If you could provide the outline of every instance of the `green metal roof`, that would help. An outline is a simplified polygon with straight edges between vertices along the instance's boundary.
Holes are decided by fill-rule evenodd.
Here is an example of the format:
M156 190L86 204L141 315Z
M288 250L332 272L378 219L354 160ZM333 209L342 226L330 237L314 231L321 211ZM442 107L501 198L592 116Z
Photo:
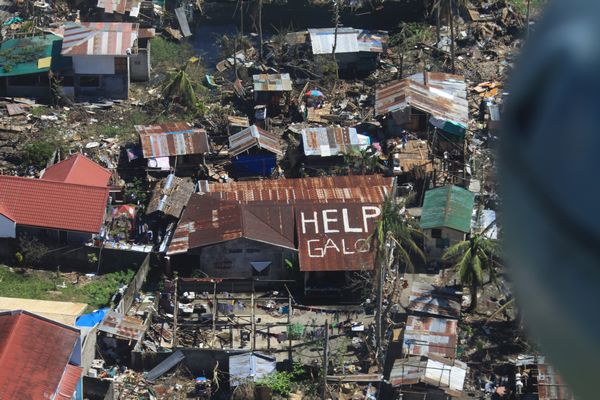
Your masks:
M17 76L44 72L48 71L60 63L61 56L62 38L51 34L38 36L12 39L5 41L0 44L0 77ZM49 66L38 68L38 61L50 57L52 58Z
M467 190L457 186L451 185L426 191L425 195L420 224L422 229L426 229L446 227L467 233L470 232L470 227L472 212L474 205L474 194Z

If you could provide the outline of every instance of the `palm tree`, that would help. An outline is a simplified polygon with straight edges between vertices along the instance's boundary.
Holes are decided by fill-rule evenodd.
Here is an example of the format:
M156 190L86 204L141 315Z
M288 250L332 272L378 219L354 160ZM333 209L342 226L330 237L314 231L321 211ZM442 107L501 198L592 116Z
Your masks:
M484 273L488 272L491 281L495 276L494 263L493 258L499 256L500 250L497 241L489 239L485 236L485 229L484 232L474 235L467 240L462 241L448 248L444 253L442 257L442 261L449 261L453 263L453 268L456 272L460 280L461 284L469 288L471 296L471 303L468 311L476 310L478 299L478 291L484 284Z
M394 302L389 302L385 310L382 310L383 294L382 294L385 271L395 263L405 265L406 270L414 271L414 258L425 261L425 256L417 242L423 237L420 229L407 221L400 212L400 208L389 196L381 206L381 215L376 224L375 229L371 237L372 243L376 251L376 270L375 279L377 286L377 300L376 337L377 349L380 349L383 327L383 317L388 314ZM399 278L396 278L391 293L395 293L398 289Z
M169 73L169 76L162 90L162 96L164 99L168 99L169 103L174 101L184 106L192 108L196 106L198 99L195 92L193 81L187 71L189 65L198 63L199 59L196 57L191 57L184 65L178 69Z
M382 165L379 161L377 153L370 148L366 148L362 149L351 147L347 152L343 153L344 163L348 169L349 173L356 172L360 173L362 175L377 173L376 172L383 169Z

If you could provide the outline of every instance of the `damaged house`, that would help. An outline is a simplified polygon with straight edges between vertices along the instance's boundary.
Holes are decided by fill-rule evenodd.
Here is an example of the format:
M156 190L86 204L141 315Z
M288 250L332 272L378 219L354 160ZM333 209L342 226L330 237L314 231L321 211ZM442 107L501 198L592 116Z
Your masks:
M286 258L304 274L305 292L315 295L341 295L353 272L374 269L374 257L369 238L374 229L376 219L381 213L380 206L393 189L393 179L372 174L372 176L347 176L238 182L218 184L200 183L200 195L193 195L176 230L167 254L179 255L179 261L174 258L173 265L195 265L202 269L211 259L187 252L191 244L198 240L204 245L206 240L232 240L245 239L244 258L248 248L256 261L275 263ZM247 258L233 259L227 258L227 267L236 271L245 270L248 277L254 268ZM213 269L217 278L227 273L222 270ZM268 243L269 247L258 247L254 242ZM233 248L233 254L242 254L238 248ZM209 228L220 233L209 234Z
M153 30L139 30L139 25L134 23L72 22L66 22L63 28L64 36L61 55L72 60L72 77L65 76L62 83L64 94L78 99L89 98L128 99L130 81L148 80L150 68L149 45L148 38L153 36Z
M335 57L337 61L339 69L351 75L355 75L359 73L366 73L376 69L379 58L389 38L387 32L383 31L371 31L346 27L338 27L336 39L336 28L309 29L308 32L313 56L324 55L331 56L335 43Z
M193 174L204 162L204 157L211 149L207 133L202 129L193 127L191 124L184 122L170 122L161 124L148 126L136 125L135 128L140 137L143 156L147 161L147 166L149 171L170 171L176 168L180 171L183 170L190 170Z
M303 148L304 154L312 165L322 163L326 158L329 163L334 163L339 162L338 157L346 153L356 150L367 148L370 144L370 137L365 135L358 134L356 128L332 126L330 127L312 127L306 128L301 131Z
M447 248L464 240L471 230L471 218L474 205L474 194L466 189L453 185L449 185L426 191L421 216L420 225L423 230L426 250L426 254L429 260L439 260Z
M283 158L284 152L280 138L276 135L270 132L264 130L255 125L252 125L229 137L229 153L234 169L239 176L270 176L273 172L277 164L277 160Z
M277 115L289 104L292 87L292 82L289 74L285 73L283 74L263 74L253 75L253 84L254 100L256 105L261 105L266 106L266 113L269 115ZM266 114L259 119L257 114L257 119L262 120L266 120ZM256 108L260 111L263 108Z

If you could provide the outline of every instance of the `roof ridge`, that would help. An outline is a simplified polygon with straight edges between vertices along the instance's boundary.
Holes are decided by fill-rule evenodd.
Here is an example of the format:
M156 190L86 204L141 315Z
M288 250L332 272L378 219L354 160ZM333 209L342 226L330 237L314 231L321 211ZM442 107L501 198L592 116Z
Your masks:
M49 180L37 178L32 178L19 176L5 175L0 175L0 180L6 178L16 179L18 180L38 182L53 184L72 186L82 187L83 188L96 189L108 191L108 187L81 184L77 183Z
M15 321L13 325L11 326L11 330L8 338L5 342L5 346L3 350L0 354L0 367L2 364L2 362L7 352L5 349L9 348L11 344L11 342L15 334L17 325L19 324L21 318L20 317L25 314L23 314L22 310L14 310L19 313L17 314L10 314L15 317Z
M284 236L282 232L277 231L274 227L265 221L260 217L254 213L248 205L242 205L242 219L244 219L246 211L250 215L263 226L273 233L286 242L290 243L295 247L293 243L288 238ZM242 236L253 240L257 240L246 234L245 227L243 227ZM277 207L280 208L282 207Z

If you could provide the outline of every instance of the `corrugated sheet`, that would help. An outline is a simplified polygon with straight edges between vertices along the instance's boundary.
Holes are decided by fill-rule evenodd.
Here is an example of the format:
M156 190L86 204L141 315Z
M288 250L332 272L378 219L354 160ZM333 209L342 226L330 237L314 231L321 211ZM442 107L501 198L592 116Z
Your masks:
M448 92L435 86L429 86L414 81L409 78L395 81L376 90L375 115L379 116L398 111L411 107L431 115L436 118L456 123L461 125L466 128L469 122L468 113L468 103L465 95L455 95L452 90Z
M411 288L411 292L409 296L409 303L406 308L412 312L414 312L453 318L459 318L461 311L461 303L455 299L451 298L451 296L440 291L430 284L423 282L413 281Z
M397 153L394 153L394 157L398 159L402 172L408 172L417 167L424 167L426 172L433 172L433 161L429 159L429 146L427 141L423 140L408 140L404 148Z
M262 202L273 204L324 203L331 202L335 203L346 202L369 203L381 204L391 192L394 178L377 175L352 176L315 177L311 178L244 181L225 183L213 183L201 182L200 191L210 194L215 197L247 203Z
M127 23L79 22L81 23L67 22L64 25L64 36L62 50L62 54L67 56L82 55L110 55L123 56L127 55L128 50L133 48L138 37L139 24Z
M279 137L256 126L257 125L253 125L229 137L229 152L231 156L236 156L255 147L269 151L280 157L283 157L283 149Z
M474 194L467 190L457 186L449 185L427 191L425 195L420 222L421 229L443 228L444 227L454 229L461 232L470 233L471 218L474 202Z
M324 54L331 54L335 40L335 28L325 28L321 29L310 29L308 30L310 37L313 55ZM339 27L337 33L336 54L347 53L355 53L359 51L358 36L359 31L353 28L343 28Z
M123 315L111 310L109 310L102 321L98 326L98 330L109 333L124 339L137 341L142 337L145 331L144 330L143 321L139 318Z
M98 0L97 7L103 9L105 13L111 14L114 13L123 14L128 13L132 17L137 17L139 14L142 0Z
M243 353L245 354L231 355L229 358L230 383L232 387L237 386L249 379L256 381L274 372L276 368L276 359L259 353Z
M467 85L463 76L439 72L429 72L425 71L423 72L414 74L408 77L408 79L426 86L439 89L453 96L466 99L467 95Z
M158 182L154 190L146 211L146 215L159 211L167 215L179 218L190 197L194 191L194 185L191 181L177 177L172 174Z
M202 247L240 238L245 238L286 248L295 249L294 240L294 232L293 207L286 205L277 206L273 205L243 204L233 201L226 201L203 195L193 194L190 199L178 225L168 250L168 254L184 253L189 249Z
M428 357L411 357L399 359L395 361L390 375L390 383L395 387L420 383L424 383L441 389L447 394L454 397L460 396L463 389L468 368L466 364L457 360L449 360L445 358L432 355Z
M283 74L265 74L253 75L253 86L255 92L262 91L292 91L292 82L289 74L287 72Z
M67 365L57 391L56 395L55 400L72 400L76 390L83 371L82 367L71 365Z
M389 39L388 32L384 31L378 31L360 30L357 37L359 51L364 52L373 52L380 53L384 51L384 47L387 43Z
M545 363L545 358L541 357L537 367L538 371L538 394L539 400L574 400L573 393L553 366Z
M455 358L456 354L457 338L457 320L431 317L415 316L410 315L407 319L403 343L403 354L414 355L437 355L451 358Z
M210 149L208 140L208 136L204 130L199 128L194 128L190 123L177 122L157 125L146 126L136 125L135 128L140 137L144 158L166 157L170 156L199 154L208 153Z
M295 207L299 257L301 271L347 271L372 270L374 266L374 253L371 245L370 236L374 230L376 220L381 213L379 204L351 203L341 203L337 204L328 203L324 204L302 204Z
M336 127L310 127L302 130L304 154L307 156L319 156L323 157L334 156L339 154L348 152L351 148L358 149L367 145L364 140L365 136L357 134L356 128Z

